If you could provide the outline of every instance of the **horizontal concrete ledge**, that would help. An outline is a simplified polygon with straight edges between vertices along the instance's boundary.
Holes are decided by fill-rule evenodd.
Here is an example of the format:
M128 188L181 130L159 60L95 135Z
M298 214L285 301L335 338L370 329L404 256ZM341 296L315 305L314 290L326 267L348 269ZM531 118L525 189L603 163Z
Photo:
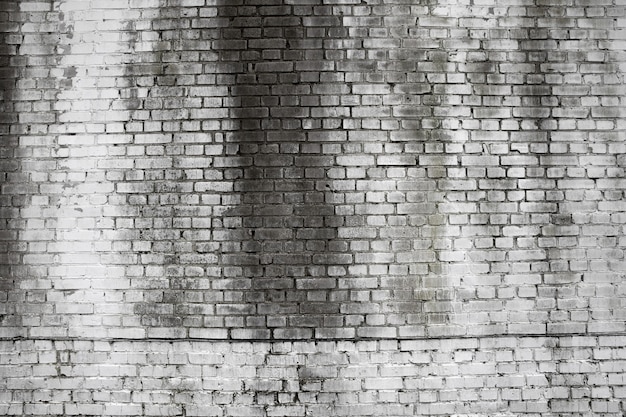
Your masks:
M386 342L395 341L399 342L416 341L453 340L517 339L561 339L586 338L593 339L611 337L624 338L623 343L626 347L626 332L604 332L602 333L562 333L540 334L515 334L451 336L423 337L365 338L335 338L323 339L319 338L301 339L261 339L257 338L245 339L222 339L200 338L102 338L42 337L26 337L0 338L0 342L40 341L59 342L92 342L115 343L127 342L136 343L143 342L152 343L192 343L196 342L205 343L222 343L230 344L263 343L269 344L286 343L332 343L343 342L347 343L370 342Z

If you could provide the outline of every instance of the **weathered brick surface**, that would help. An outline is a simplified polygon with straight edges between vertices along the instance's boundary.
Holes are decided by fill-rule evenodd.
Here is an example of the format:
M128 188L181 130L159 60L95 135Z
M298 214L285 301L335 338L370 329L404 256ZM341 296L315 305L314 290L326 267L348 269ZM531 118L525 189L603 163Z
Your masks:
M625 134L626 6L622 0L477 0L471 1L353 0L3 0L0 4L0 331L3 346L0 413L23 415L472 415L622 415L624 407L619 343L626 332Z
M454 339L318 342L178 342L8 341L0 343L0 368L3 373L0 412L4 415L105 415L268 416L342 415L355 416L499 415L622 416L626 381L623 347L626 341L623 336L563 336L559 337L489 337Z

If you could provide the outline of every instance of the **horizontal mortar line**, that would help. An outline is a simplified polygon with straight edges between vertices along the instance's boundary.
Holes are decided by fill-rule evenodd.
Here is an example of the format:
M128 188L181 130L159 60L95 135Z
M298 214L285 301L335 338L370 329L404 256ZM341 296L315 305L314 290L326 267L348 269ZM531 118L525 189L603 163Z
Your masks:
M626 337L626 332L605 332L600 333L562 333L540 334L508 334L471 336L467 335L454 336L418 337L383 337L337 338L332 338L318 339L314 338L298 339L262 339L258 338L242 339L193 338L83 338L61 337L0 337L0 342L10 341L14 342L23 341L77 342L111 342L115 343L124 342L186 342L239 343L284 343L288 342L295 343L302 342L300 343L346 342L397 341L401 342L406 341L454 340L521 338L527 339L534 338L560 338L591 337L595 338L602 337Z

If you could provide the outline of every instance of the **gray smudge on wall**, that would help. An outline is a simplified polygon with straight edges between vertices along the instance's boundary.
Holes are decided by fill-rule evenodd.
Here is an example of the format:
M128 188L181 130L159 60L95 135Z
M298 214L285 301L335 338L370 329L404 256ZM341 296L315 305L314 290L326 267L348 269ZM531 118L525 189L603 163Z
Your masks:
M327 91L340 86L326 81L332 74L326 44L340 41L343 32L340 18L328 15L324 26L313 28L309 22L313 8L330 14L331 8L321 8L321 1L303 6L230 6L227 1L218 2L218 18L227 23L220 31L220 38L215 44L221 76L229 91L229 116L233 130L226 133L225 151L228 168L224 170L225 176L233 179L236 205L222 213L216 233L225 232L221 257L226 279L233 283L228 295L241 304L221 307L244 315L227 317L236 327L259 328L255 334L260 338L269 338L271 327L290 328L274 330L274 337L311 338L314 328L324 327L331 320L341 320L338 299L341 293L332 270L344 268L335 264L349 258L348 242L337 239L337 228L345 223L344 217L336 214L333 185L327 173L333 164L333 155L323 153L324 148L336 143L331 136L345 131L341 120L320 112ZM332 131L325 131L329 123L334 123Z
M125 131L132 135L130 143L120 144L128 148L144 149L144 144L153 138L159 149L154 148L155 158L151 162L144 158L146 150L135 154L130 150L128 158L132 163L128 164L117 186L119 207L116 225L122 239L132 240L132 248L124 262L134 263L137 267L131 282L132 289L139 296L133 296L135 313L140 317L140 326L173 328L181 338L188 335L183 329L187 306L183 304L186 289L201 289L192 280L184 281L180 259L184 239L181 226L174 221L175 215L200 215L185 207L194 188L176 162L177 156L182 154L183 145L173 138L173 127L188 116L186 103L184 81L177 78L175 67L180 58L179 52L181 39L176 20L181 17L179 8L169 7L162 1L162 7L139 9L139 19L125 22L125 32L129 50L124 59L125 67L124 85L120 92L121 104L131 111L131 118L125 125Z
M567 7L546 7L536 6L531 9L532 15L545 20L545 28L537 29L521 27L511 33L511 42L518 47L511 50L511 54L520 53L530 65L522 85L513 87L520 96L519 109L515 110L514 116L523 117L521 129L528 130L525 135L514 136L515 143L512 147L518 154L517 159L511 157L510 173L522 174L518 167L523 163L526 167L524 178L527 182L536 182L535 190L524 190L519 193L520 211L512 220L517 224L528 224L533 232L525 234L527 239L538 239L538 249L533 256L540 266L530 270L535 282L520 283L519 291L529 291L529 284L536 285L537 308L529 314L533 325L526 328L525 332L552 333L561 331L559 324L544 324L552 319L559 321L570 318L570 311L577 308L575 298L582 274L571 271L567 253L578 250L567 244L567 234L579 228L574 223L571 207L564 203L566 190L559 179L568 170L577 169L579 163L573 141L560 139L558 134L559 122L558 107L562 105L569 107L581 106L580 97L565 97L558 94L558 84L572 57L565 48L559 48L559 19L567 16ZM557 248L570 246L562 252Z
M25 201L25 196L14 194L15 184L20 182L20 169L18 149L19 137L14 127L18 120L18 114L13 101L18 79L18 50L21 37L20 32L20 24L16 18L19 2L8 1L0 3L0 134L2 138L0 153L3 159L0 169L0 303L0 324L4 336L16 336L22 334L20 316L16 310L19 301L23 301L22 294L19 290L19 272L23 247L19 243L18 236L20 227L19 212Z
M400 39L409 33L395 32L394 49L382 48L365 56L363 46L371 42L367 20L344 15L344 8L315 2L302 5L234 5L221 1L197 17L195 10L162 2L160 9L150 9L150 25L139 30L129 21L133 49L126 69L127 89L123 90L134 118L125 126L137 145L161 140L165 153L144 158L140 154L122 180L128 193L120 198L134 228L125 230L141 249L134 253L144 275L133 279L133 289L142 291L142 300L134 306L143 326L168 328L176 334L216 338L230 337L247 339L375 336L396 334L394 329L355 329L377 323L388 313L405 326L403 336L423 336L425 324L449 324L454 305L449 287L456 281L447 270L440 251L451 251L447 215L436 212L446 200L441 189L451 157L437 157L457 137L446 123L453 115L446 114L447 78L453 68L442 38L415 44L418 49L400 48ZM410 154L425 153L425 167L414 166L417 156L408 155L401 160L375 156L384 150L395 152L406 147ZM409 166L409 179L398 189L385 179L398 166ZM398 124L405 134L394 144L379 124ZM382 93L395 94L387 104L376 100ZM197 28L194 40L182 36L189 27ZM396 104L393 114L400 120L391 121L390 104ZM181 127L194 133L175 133ZM384 223L390 230L377 231ZM394 103L399 95L407 101Z
M326 87L323 80L333 75L327 69L325 42L337 42L335 38L342 35L340 18L329 18L326 27L308 28L294 6L234 6L218 3L214 15L192 20L200 28L200 39L185 42L178 27L170 27L175 15L180 17L179 26L187 26L185 7L162 7L152 21L153 35L159 34L153 50L138 55L128 68L132 96L138 96L136 118L152 116L167 103L158 98L161 89L176 95L192 109L197 104L205 109L196 111L177 106L184 115L165 109L163 117L170 120L206 117L199 134L174 136L174 141L192 141L203 151L195 166L176 166L176 156L167 178L147 178L133 170L162 191L171 191L174 206L139 195L130 197L140 205L140 214L147 220L140 236L149 252L140 255L140 263L160 265L164 275L145 278L144 302L137 304L136 310L145 325L172 327L190 326L258 328L244 334L246 338L269 338L268 327L295 327L283 337L312 337L312 328L323 326L330 314L339 315L339 304L324 302L347 292L330 292L337 289L337 278L330 276L337 261L346 263L348 242L337 240L337 229L345 219L335 214L332 184L326 172L333 163L333 156L319 156L323 146L337 146L324 130L342 123L339 118L327 118L313 110L339 83ZM168 63L181 45L198 52L206 62L189 85L176 73L177 62ZM183 222L188 215L193 230L181 231L174 222ZM185 207L176 205L194 197L200 199L199 205ZM302 70L312 58L321 69ZM300 8L310 15L314 4ZM150 68L156 69L151 80L146 81ZM139 81L147 83L143 88L136 87ZM190 297L194 290L201 298ZM190 252L180 256L177 250Z

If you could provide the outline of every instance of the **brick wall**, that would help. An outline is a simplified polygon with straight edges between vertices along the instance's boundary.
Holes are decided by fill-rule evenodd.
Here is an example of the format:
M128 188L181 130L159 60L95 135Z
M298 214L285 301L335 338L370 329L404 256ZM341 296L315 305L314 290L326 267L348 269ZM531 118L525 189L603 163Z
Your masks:
M442 414L623 415L622 337L626 334L625 188L626 6L623 0L293 0L7 0L0 3L0 179L0 334L3 350L1 362L4 414L87 415L419 415ZM231 352L256 352L245 366L241 374L233 371L241 357Z
M626 395L624 337L564 337L524 337L406 340L299 342L185 342L25 341L0 344L8 373L2 384L10 389L0 393L0 411L3 415L186 416L407 416L415 415L472 416L621 416Z

